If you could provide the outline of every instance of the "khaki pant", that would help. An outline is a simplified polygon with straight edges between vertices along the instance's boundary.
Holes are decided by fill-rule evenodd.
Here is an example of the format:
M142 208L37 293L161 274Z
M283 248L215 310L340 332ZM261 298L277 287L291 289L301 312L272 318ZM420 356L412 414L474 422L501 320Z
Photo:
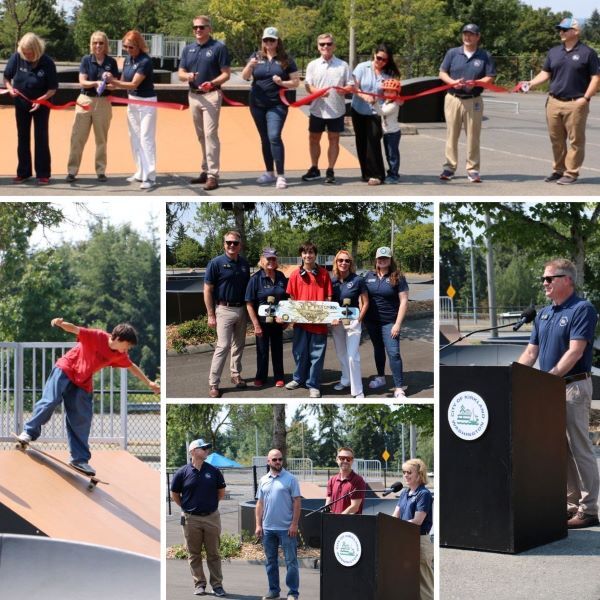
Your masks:
M561 101L548 96L546 107L547 124L554 158L553 167L553 172L562 173L571 177L577 178L585 156L585 133L586 123L589 112L589 102ZM570 144L567 148L567 139Z
M198 516L184 513L185 523L182 527L189 555L189 563L195 587L206 586L207 582L203 569L201 553L203 546L206 552L206 560L210 578L210 584L213 588L221 586L223 580L219 547L221 524L219 510L207 516Z
M569 510L579 509L588 514L594 515L598 514L599 477L597 463L589 436L589 422L592 393L592 378L567 384L566 393L566 415L568 448L567 457L567 506Z
M433 570L434 548L429 535L420 535L420 600L434 600L434 583Z
M217 343L211 363L209 378L209 386L219 386L222 372L230 350L231 350L230 369L232 377L240 374L242 369L242 357L245 344L245 339L247 318L246 307L230 307L217 305L215 312L217 324Z
M88 139L91 128L93 127L96 147L95 158L95 170L97 175L104 175L106 171L107 155L107 143L108 131L112 116L112 109L109 99L102 97L90 97L80 93L77 100L78 104L75 109L75 119L71 135L70 146L70 152L68 160L68 174L77 176L79 169L85 145ZM82 106L90 106L89 110L85 110Z
M446 161L443 168L455 173L458 163L458 142L461 131L464 127L466 135L467 152L466 171L480 171L480 139L483 116L483 101L481 97L460 99L448 93L445 98L444 110L447 129L446 145L445 149Z
M202 162L201 171L206 172L213 177L218 178L220 166L220 143L218 135L219 115L222 102L222 96L220 91L215 91L204 94L197 94L189 93L189 104L197 136L202 148Z

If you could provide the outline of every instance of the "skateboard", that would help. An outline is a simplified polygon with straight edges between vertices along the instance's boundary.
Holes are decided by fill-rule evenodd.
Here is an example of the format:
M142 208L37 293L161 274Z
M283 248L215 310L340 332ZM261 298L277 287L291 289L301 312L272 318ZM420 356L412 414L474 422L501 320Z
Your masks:
M279 317L283 322L290 323L307 323L324 324L331 323L335 320L341 320L345 325L349 324L351 320L357 319L359 315L359 309L354 307L349 307L350 299L345 299L341 307L337 302L319 301L303 301L285 300L275 304L274 297L270 296L267 298L268 304L259 306L258 315L266 317L266 322L273 322L274 318Z
M31 442L24 442L18 438L18 436L13 432L11 432L11 436L17 441L16 447L23 451L30 449L54 461L59 464L72 470L88 479L89 479L88 490L92 491L96 487L98 483L109 485L109 482L104 481L95 476L93 476L62 460L43 450L42 450Z

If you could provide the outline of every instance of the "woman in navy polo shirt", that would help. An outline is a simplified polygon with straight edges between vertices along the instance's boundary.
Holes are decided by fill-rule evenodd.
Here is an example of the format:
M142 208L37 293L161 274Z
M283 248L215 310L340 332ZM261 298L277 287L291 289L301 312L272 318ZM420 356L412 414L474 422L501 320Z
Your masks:
M271 347L271 356L276 387L284 387L283 346L283 331L288 325L274 322L267 323L264 317L258 317L258 306L268 304L267 300L269 296L273 296L276 303L287 298L286 290L288 280L282 272L278 270L277 252L271 248L265 248L259 261L259 269L250 279L246 290L245 299L248 311L254 327L256 337L257 357L257 369L254 383L255 387L262 387L267 378L268 372L269 343Z
M350 306L360 309L358 320L352 320L348 326L341 323L333 324L331 329L338 358L340 362L342 373L340 382L334 386L335 390L341 391L349 387L352 396L356 398L364 398L362 382L360 355L361 325L369 305L368 295L364 279L355 273L355 266L351 254L346 250L340 250L334 258L332 283L333 289L333 301L343 304L344 299L348 298L351 302Z
M402 465L403 472L407 489L402 490L396 507L393 516L415 524L420 528L420 600L433 600L434 595L433 562L433 545L429 536L433 524L432 515L433 496L426 486L427 480L427 465L420 459L411 458Z
M400 331L408 306L408 285L403 274L398 270L389 247L381 247L377 249L375 269L364 276L369 298L369 305L365 321L370 338L373 344L377 375L369 384L370 390L385 386L385 372L386 352L389 360L395 387L394 398L405 398L403 379L403 369L400 351Z
M70 148L66 181L70 183L75 181L79 170L85 145L88 139L91 127L93 127L96 146L95 161L95 168L98 180L106 183L107 145L108 131L112 117L112 107L107 95L106 85L119 76L118 66L116 60L108 55L109 45L107 35L101 31L95 31L90 38L90 54L83 57L80 65L79 80L81 89L75 110L75 118L71 135Z
M128 124L132 153L137 167L135 173L126 180L129 182L141 182L140 189L152 189L156 184L156 108L152 106L128 104ZM140 100L150 102L156 102L157 98L155 94L153 82L153 67L146 43L140 32L131 29L123 38L123 47L128 54L124 64L121 80L113 80L109 87L126 89L130 100Z
M256 180L260 184L274 183L278 189L285 189L287 185L284 169L285 152L281 134L288 112L288 107L282 103L279 94L281 88L290 89L298 88L299 82L299 74L295 61L289 57L275 27L267 27L263 33L261 50L253 54L241 74L245 80L253 79L250 94L250 110L261 139L262 150L266 171Z
M55 93L58 87L56 67L51 58L44 53L46 43L34 33L27 33L18 41L17 50L9 59L4 72L4 83L15 102L15 111L18 139L18 159L17 174L13 181L15 183L22 183L31 177L33 172L31 154L31 124L33 120L35 149L34 164L38 185L45 185L49 183L51 174L51 160L49 144L49 108L35 103L35 100L49 100Z

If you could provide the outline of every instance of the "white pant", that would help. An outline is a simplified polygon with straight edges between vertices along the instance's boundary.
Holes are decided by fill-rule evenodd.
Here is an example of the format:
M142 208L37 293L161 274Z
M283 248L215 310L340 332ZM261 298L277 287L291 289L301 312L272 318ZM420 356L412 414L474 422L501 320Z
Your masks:
M331 329L337 356L340 363L342 372L341 381L343 385L350 385L351 391L351 395L355 396L363 393L361 370L360 354L359 349L361 337L361 323L355 319L347 326L340 324L332 327Z
M142 181L155 181L156 177L156 127L157 113L156 108L149 106L134 105L130 104L127 111L130 141L133 157L136 163L136 169L135 178ZM129 96L130 99L156 102L158 97L148 98L141 98L134 96Z

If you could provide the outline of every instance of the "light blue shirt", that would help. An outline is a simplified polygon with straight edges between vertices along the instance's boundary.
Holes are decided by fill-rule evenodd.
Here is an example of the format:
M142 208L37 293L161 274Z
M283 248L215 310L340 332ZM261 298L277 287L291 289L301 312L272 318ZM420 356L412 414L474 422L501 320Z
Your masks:
M273 475L271 471L262 477L259 484L256 498L263 501L263 519L262 526L264 530L288 530L292 522L293 512L293 499L301 496L299 485L297 479L290 473L284 469L277 475Z
M380 93L381 84L386 79L391 78L390 75L382 74L377 76L373 68L371 60L357 64L353 72L354 80L361 91L375 94ZM370 104L359 98L357 94L353 94L351 106L358 113L368 116L377 114Z

